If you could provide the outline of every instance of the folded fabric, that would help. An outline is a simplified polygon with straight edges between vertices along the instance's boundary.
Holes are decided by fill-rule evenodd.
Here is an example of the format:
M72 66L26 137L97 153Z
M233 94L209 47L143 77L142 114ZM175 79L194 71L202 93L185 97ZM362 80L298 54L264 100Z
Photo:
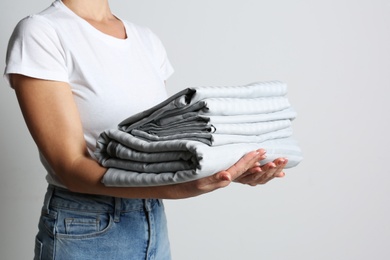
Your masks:
M129 134L136 136L141 139L149 141L161 141L176 140L180 139L197 141L202 142L209 145L216 146L234 143L252 143L261 142L270 139L268 136L272 135L272 139L283 138L288 137L292 135L292 129L290 125L290 127L282 128L278 130L275 130L269 133L265 131L258 131L263 133L262 134L254 135L227 134L217 134L209 132L210 133L195 133L197 132L189 133L180 133L174 134L167 136L159 136L135 129L131 130Z
M112 129L104 132L100 137L97 144L98 152L94 153L99 157L101 163L107 167L113 167L132 170L132 163L127 163L127 161L136 162L145 162L149 163L156 162L168 162L181 159L188 161L190 158L198 156L197 151L194 147L198 144L206 145L204 143L185 139L181 139L152 142L145 140L119 130ZM287 130L282 131L273 132L259 136L251 142L239 142L223 145L226 148L235 147L227 145L235 144L239 144L243 146L254 144L258 145L257 149L261 148L265 141L274 140L273 144L279 144L286 143L286 147L291 144L295 144L290 137L291 132ZM116 159L121 159L125 160L123 166L115 165ZM197 160L191 159L192 162L196 164L196 168L202 168L201 163ZM297 162L291 161L288 166L296 165ZM219 146L208 146L210 151ZM157 169L152 172L160 172Z
M130 130L155 120L165 118L169 118L191 112L195 112L199 115L205 114L210 117L214 115L221 116L248 115L262 114L274 112L289 108L290 106L288 99L284 96L287 92L287 87L285 83L278 81L272 81L268 82L256 82L244 86L212 87L205 87L187 88L173 95L164 101L149 109L135 115L131 116L119 124L120 129L128 132Z
M267 159L260 163L265 163L280 157L287 157L289 161L287 168L296 166L302 159L302 155L298 145L292 138L292 127L291 122L296 116L296 112L292 109L286 96L287 90L286 84L278 81L254 83L244 86L222 87L208 87L188 88L177 93L154 107L127 118L118 125L118 129L110 129L102 133L97 141L96 158L102 165L109 168L102 181L107 186L145 186L164 185L189 181L207 176L228 168L248 152L256 149L263 148L267 150Z
M117 142L109 141L109 148L107 154L103 155L101 162L105 167L109 167L108 171L104 174L103 183L107 186L147 186L162 185L178 183L189 181L208 176L219 171L226 169L232 165L240 158L248 152L256 149L263 148L267 150L267 159L263 160L262 164L280 157L286 157L289 159L287 167L295 167L302 159L301 152L297 145L296 141L290 138L274 139L258 143L239 143L216 146L209 146L201 142L184 140L177 140L162 142L148 142L137 138L120 130L111 130L105 132L104 138L107 140L114 140ZM98 146L106 146L106 142L102 139Z
M159 141L179 139L184 139L200 141L209 145L221 145L230 143L245 142L259 142L257 135L273 130L275 131L282 128L291 126L291 122L296 116L296 112L291 108L271 113L250 115L220 116L216 116L200 115L195 112L169 117L162 118L152 121L155 123L148 123L135 129L125 126L121 129L128 129L129 133L142 139L153 141ZM242 136L243 132L255 136ZM187 132L182 128L187 125ZM241 133L237 129L243 129ZM284 133L281 137L287 137ZM168 135L163 135L164 131ZM225 134L220 137L219 134ZM203 127L199 128L200 124ZM181 126L180 131L178 126Z
M195 132L202 132L220 134L233 134L252 135L256 135L285 128L291 126L291 121L287 119L279 120L262 122L250 123L233 124L225 123L218 123L210 124L207 122L196 122L192 121L188 122L177 122L173 123L168 126L163 126L156 124L151 124L151 123L146 126L137 129L159 136L168 136L179 132L183 133L186 132L190 133Z
M250 115L245 115L223 116L199 115L199 117L206 119L210 124L227 123L236 123L234 124L243 123L248 123L263 122L270 121L287 119L292 120L296 118L297 114L295 110L291 107L283 110L267 113L258 114ZM159 122L165 122L162 118Z
M283 96L287 94L287 86L284 82L278 81L267 81L265 82L254 82L246 85L234 86L206 86L191 88L195 91L190 101L192 103L202 100L210 98L239 98L243 99L265 97Z

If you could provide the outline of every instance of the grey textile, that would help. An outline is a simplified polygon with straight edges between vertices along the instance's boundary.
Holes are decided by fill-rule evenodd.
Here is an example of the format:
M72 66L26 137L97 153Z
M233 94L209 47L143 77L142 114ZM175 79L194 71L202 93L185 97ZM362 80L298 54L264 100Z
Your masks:
M200 142L192 141L174 141L177 147L184 150L180 154L192 156L190 161L195 163L193 169L185 170L162 172L142 172L113 168L109 168L103 178L103 183L107 186L125 187L148 186L154 186L168 184L180 183L198 179L228 168L249 151L255 150L261 147L267 150L267 154L268 158L261 162L265 163L279 157L288 157L289 161L287 167L294 167L302 160L302 156L297 144L293 139L288 138L284 139L279 139L271 140L260 143L240 143L218 146L209 146ZM163 160L168 157L167 152L160 152L153 155L160 156L159 160ZM114 167L117 166L116 162L108 160L104 164L109 165L112 163ZM169 164L169 161L164 163ZM152 149L156 149L154 146Z
M210 116L225 116L252 115L270 113L289 108L290 106L286 97L283 96L287 94L287 88L286 84L278 81L272 81L270 82L256 82L243 86L221 87L207 87L187 88L173 95L169 98L155 106L149 109L128 118L119 124L121 130L128 131L158 119L169 118L191 112L194 112L199 115L205 115L206 120Z
M128 118L119 124L118 129L110 129L102 133L97 142L96 157L102 165L109 168L102 181L107 186L145 186L164 185L189 181L207 176L229 167L249 151L263 148L267 150L267 159L261 163L269 162L279 157L287 157L289 161L287 167L295 167L302 159L302 154L295 140L291 139L292 133L291 121L296 117L296 113L291 107L286 97L287 87L283 82L269 82L253 83L245 86L223 87L209 87L189 88L177 93L158 105Z

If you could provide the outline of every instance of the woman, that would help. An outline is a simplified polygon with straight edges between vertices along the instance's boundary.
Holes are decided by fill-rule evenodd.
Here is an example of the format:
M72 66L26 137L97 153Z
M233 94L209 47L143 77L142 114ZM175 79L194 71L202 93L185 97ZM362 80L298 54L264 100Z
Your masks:
M287 159L280 158L261 167L258 162L265 158L265 151L261 149L249 153L228 169L202 179L181 184L153 187L121 188L106 187L100 182L107 169L99 165L93 157L97 137L104 130L116 127L117 123L131 114L139 112L167 98L164 83L173 71L162 44L156 36L146 28L119 19L112 14L107 0L56 0L50 7L38 14L27 17L18 24L10 40L7 57L6 77L15 90L21 109L30 132L39 149L42 163L48 171L47 180L49 184L39 224L39 231L36 238L35 259L171 259L163 204L161 199L177 199L197 196L227 186L233 181L253 186L263 184L276 177L283 177Z

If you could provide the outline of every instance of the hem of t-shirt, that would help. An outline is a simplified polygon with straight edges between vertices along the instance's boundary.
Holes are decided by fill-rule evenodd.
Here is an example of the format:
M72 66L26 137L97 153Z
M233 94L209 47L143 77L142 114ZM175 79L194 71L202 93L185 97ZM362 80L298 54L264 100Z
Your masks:
M53 179L51 175L50 177L50 173L47 173L46 178L45 178L47 183L50 185L51 185L62 188L68 190L68 188L66 186L59 182Z
M61 74L57 72L49 71L36 70L23 66L23 68L16 66L8 65L4 73L3 77L10 87L12 88L12 86L10 82L10 77L9 79L10 74L18 74L33 78L44 80L54 81L58 81L62 82L69 83L69 82L68 78Z

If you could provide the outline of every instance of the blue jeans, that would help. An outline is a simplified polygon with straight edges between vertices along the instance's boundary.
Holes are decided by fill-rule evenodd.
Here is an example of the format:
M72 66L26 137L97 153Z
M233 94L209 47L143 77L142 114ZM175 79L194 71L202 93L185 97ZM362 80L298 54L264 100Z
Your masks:
M167 228L167 224L162 201L157 199L124 199L107 196L80 194L49 185L45 198L39 223L39 231L36 237L35 252L35 259L50 260L74 260L103 259L118 260L130 259L138 260L145 259L167 260L171 259Z

